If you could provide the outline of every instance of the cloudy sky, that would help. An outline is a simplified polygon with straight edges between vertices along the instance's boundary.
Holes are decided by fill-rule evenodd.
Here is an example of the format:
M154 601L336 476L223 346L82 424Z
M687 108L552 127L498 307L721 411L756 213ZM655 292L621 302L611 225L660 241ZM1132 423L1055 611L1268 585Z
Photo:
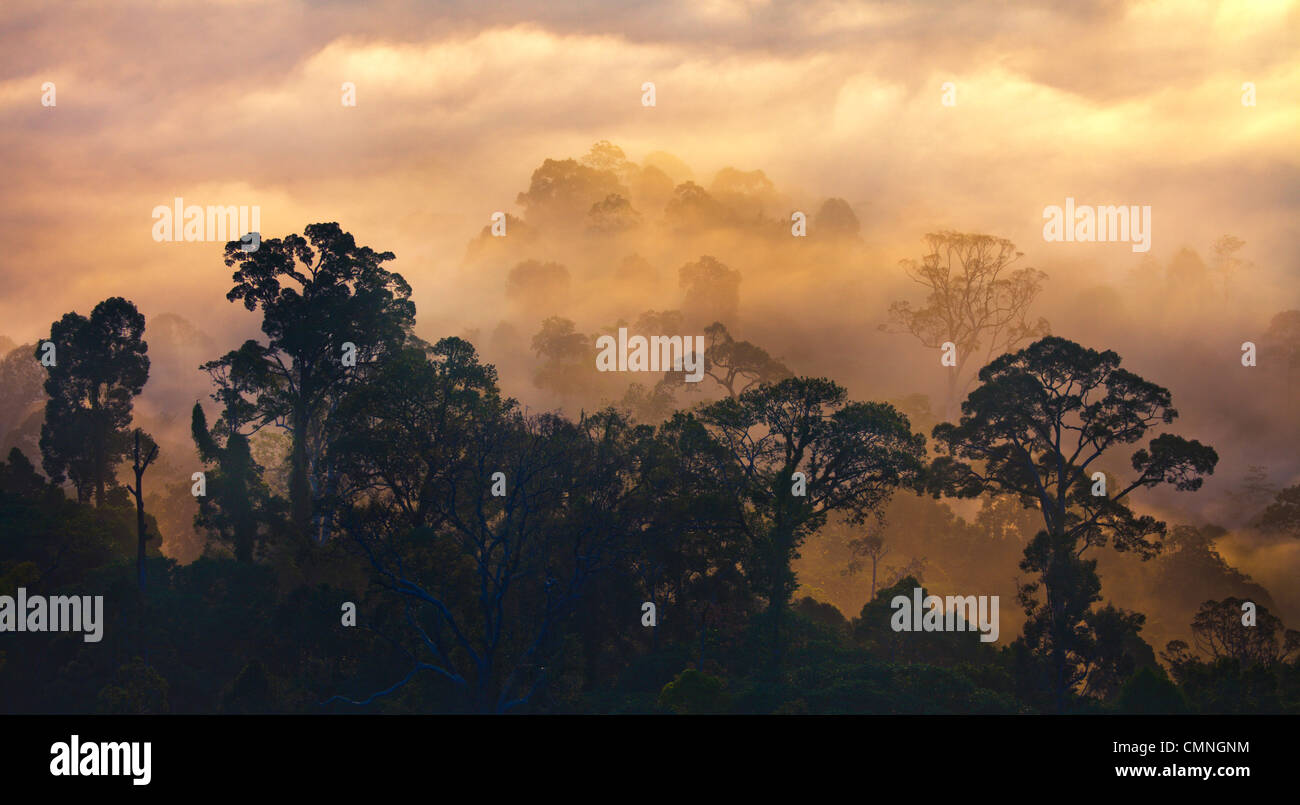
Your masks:
M259 205L265 236L285 234L315 220L337 220L366 244L394 251L424 315L455 309L456 264L494 209L520 214L513 201L544 157L580 156L597 139L613 140L635 161L654 151L671 151L706 178L720 168L761 169L793 197L845 197L882 242L915 245L923 232L942 227L993 232L1033 246L1040 263L1054 257L1040 235L1042 207L1062 202L1152 204L1156 254L1192 242L1204 253L1211 233L1233 232L1247 240L1273 271L1294 274L1300 185L1300 9L1295 2L1085 2L1058 4L966 4L751 0L684 0L664 3L478 2L128 2L104 4L6 0L0 14L0 149L5 155L5 191L0 197L1 333L31 340L67 309L86 311L108 293L127 295L148 314L174 309L211 330L240 326L241 311L220 301L229 279L214 244L154 243L150 210L180 195L188 204ZM357 85L357 106L341 105L342 82ZM643 107L641 85L655 82L657 106ZM46 81L56 85L56 107L40 103ZM1256 87L1256 106L1242 106L1242 83ZM955 106L940 103L945 81L955 85Z

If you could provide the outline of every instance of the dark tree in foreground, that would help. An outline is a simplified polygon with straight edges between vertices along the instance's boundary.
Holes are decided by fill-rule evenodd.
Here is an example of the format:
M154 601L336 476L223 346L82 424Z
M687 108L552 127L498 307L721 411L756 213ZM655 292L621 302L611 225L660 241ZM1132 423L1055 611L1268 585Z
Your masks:
M1281 619L1259 604L1233 597L1217 601L1212 600L1203 602L1192 623L1193 645L1202 655L1212 661L1227 659L1246 665L1262 665L1269 666L1279 663L1300 652L1300 632L1285 628ZM1187 644L1182 641L1171 641L1167 648L1167 658L1176 669L1194 659ZM1245 623L1246 603L1251 603L1255 609L1251 623Z
M249 437L230 425L225 416L210 430L202 408L197 402L192 410L191 429L199 456L208 468L204 473L205 495L198 498L199 510L195 523L232 547L236 560L247 563L253 561L256 549L278 522L281 507L276 505L263 478L263 469L253 457Z
M147 380L150 364L143 335L146 321L131 302L118 296L99 302L88 318L72 312L52 324L49 340L54 346L55 364L47 367L45 421L42 427L40 444L45 472L56 484L71 479L81 503L89 500L92 492L97 506L104 505L106 489L115 484L115 469L130 449L127 429L132 421L133 398L141 392ZM36 359L41 360L47 350L38 344Z
M1207 713L1296 712L1300 662L1300 632L1288 628L1261 603L1235 597L1220 600L1208 600L1201 605L1192 623L1193 646L1179 639L1169 642L1162 656L1169 667L1170 673L1197 711ZM1253 620L1248 620L1246 603L1254 605Z
M1013 354L1003 355L979 371L980 384L963 404L961 422L939 424L933 434L943 455L934 463L933 489L969 496L985 492L1010 494L1042 514L1044 529L1027 546L1021 569L1038 575L1038 581L1021 589L1029 619L1024 638L1039 654L1049 657L1057 708L1084 679L1096 633L1089 623L1092 604L1101 597L1094 561L1081 558L1085 551L1111 543L1117 551L1132 551L1146 560L1158 553L1166 524L1131 510L1128 498L1133 491L1168 483L1183 491L1197 490L1219 460L1213 448L1170 434L1160 434L1129 457L1134 473L1128 483L1099 495L1093 475L1114 449L1140 441L1151 431L1177 418L1169 391L1119 367L1122 359L1113 351L1098 352L1059 337L1046 337Z
M410 658L409 674L382 694L394 692L423 670L448 682L466 708L480 712L509 712L529 703L550 682L552 661L592 577L610 566L651 507L645 480L636 470L634 445L652 432L645 426L633 428L612 411L572 423L556 416L525 416L514 401L499 398L493 367L480 364L471 345L459 339L443 339L423 356L413 349L380 369L376 382L363 389L339 411L347 423L333 447L352 502L342 512L342 523L372 565L380 584L400 601L402 637L396 640Z
M263 240L257 252L242 252L239 241L226 244L225 264L237 267L227 298L263 313L262 329L269 339L265 347L251 342L217 362L233 364L257 356L265 383L251 392L257 423L274 423L293 434L289 486L292 524L298 537L327 538L328 518L316 517L317 528L312 529L314 500L331 495L336 475L320 464L326 418L348 385L366 372L367 367L402 347L416 316L407 281L382 267L395 255L361 246L335 223L308 224L303 235ZM355 365L346 364L350 346Z
M137 522L137 570L139 590L143 593L145 589L145 559L148 536L143 499L143 478L146 471L158 456L158 446L154 439L137 427L133 432L131 455L134 486L128 486L127 490L134 496L136 508Z
M782 619L798 583L791 565L805 539L823 525L831 513L843 514L850 522L861 523L881 506L899 486L915 483L921 474L925 437L911 432L907 417L886 403L849 401L846 390L828 379L797 377L754 389L704 407L697 416L725 451L726 462L718 467L718 480L741 511L738 521L748 545L746 571L755 587L766 597L774 635L774 658L779 662Z

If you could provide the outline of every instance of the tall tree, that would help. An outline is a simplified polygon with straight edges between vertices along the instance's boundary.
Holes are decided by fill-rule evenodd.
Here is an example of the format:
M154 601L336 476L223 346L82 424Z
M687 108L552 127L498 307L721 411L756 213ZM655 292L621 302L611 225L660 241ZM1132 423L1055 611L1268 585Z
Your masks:
M424 357L411 350L381 369L382 383L374 383L341 409L353 424L334 446L355 496L343 511L346 528L370 562L380 584L400 601L411 667L408 677L384 692L395 690L419 672L428 671L448 683L469 710L504 713L528 704L548 683L552 656L562 647L564 632L594 575L609 567L640 521L637 514L651 511L649 488L636 471L634 446L650 429L631 427L616 414L604 413L572 423L555 416L526 417L513 400L501 400L495 386L495 370L480 363L467 341L444 338Z
M139 591L143 594L146 584L145 560L148 535L143 498L143 477L149 467L157 459L159 447L150 435L137 428L133 432L131 455L134 485L126 488L135 498L137 521L137 570Z
M742 509L739 522L750 546L746 570L756 588L766 597L774 642L773 660L781 662L781 624L798 581L791 565L806 537L822 526L831 513L842 513L850 522L861 523L881 506L900 485L915 483L921 475L925 437L911 432L907 417L887 403L849 401L846 390L826 378L794 377L716 402L702 409L697 416L724 448L727 461L718 467L719 479Z
M143 335L146 321L131 302L118 296L100 302L86 318L72 311L51 325L49 341L54 345L54 364L47 366L45 423L42 427L40 444L45 472L56 484L70 478L82 503L88 501L92 492L97 506L104 505L106 489L115 484L115 469L130 449L127 431L132 419L133 398L141 392L147 380L150 364ZM38 346L35 357L39 360L49 354L44 346Z
M963 404L961 422L938 424L933 434L942 456L934 463L933 489L967 496L987 492L1011 494L1041 513L1044 528L1026 547L1021 569L1038 574L1038 581L1022 588L1022 600L1031 619L1024 636L1050 658L1056 706L1063 709L1066 696L1080 680L1089 638L1088 614L1101 589L1093 561L1081 558L1088 549L1111 544L1117 551L1131 551L1146 560L1157 553L1167 526L1149 515L1135 515L1127 500L1133 491L1169 483L1184 491L1198 489L1217 464L1218 454L1209 446L1164 432L1133 453L1130 462L1135 474L1128 483L1099 493L1093 476L1114 449L1137 442L1154 429L1173 422L1178 415L1167 390L1120 367L1121 359L1114 351L1098 352L1059 337L1046 337L1013 354L1002 355L979 372L980 384Z
M225 264L237 267L227 299L242 301L248 310L261 310L267 345L244 349L247 358L259 351L265 383L251 394L259 423L274 423L292 434L291 472L289 485L292 528L299 537L311 536L323 541L329 535L329 517L313 516L314 499L330 496L337 476L321 462L327 419L350 383L359 381L373 365L399 350L408 338L416 314L410 287L401 276L382 267L396 256L361 246L335 223L309 224L301 235L263 241L258 251L244 252L237 241L226 244ZM233 360L233 352L217 363Z
M926 299L920 308L906 300L890 305L889 322L880 329L910 333L925 346L936 349L949 342L956 346L955 366L948 368L947 416L955 416L956 402L972 382L966 367L987 362L1029 340L1050 332L1046 319L1031 320L1028 310L1048 275L1036 269L1012 267L1022 255L1009 240L988 235L946 231L925 235L928 251L920 261L906 260L902 264L911 279L926 289Z
M883 557L889 553L889 547L885 544L883 536L879 534L869 534L863 537L854 539L849 542L849 546L852 552L852 557L845 571L846 575L853 575L863 570L863 560L870 560L871 566L871 586L868 601L874 600L876 595L878 563Z

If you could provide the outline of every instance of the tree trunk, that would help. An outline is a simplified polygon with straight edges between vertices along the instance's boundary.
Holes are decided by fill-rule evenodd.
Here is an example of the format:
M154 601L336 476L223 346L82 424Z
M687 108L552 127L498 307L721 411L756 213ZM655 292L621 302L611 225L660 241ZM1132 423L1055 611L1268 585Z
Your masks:
M300 401L295 403L290 486L291 514L293 526L298 538L304 539L309 535L311 522L311 512L310 487L307 471L306 433L307 425L306 406Z
M134 495L136 503L137 517L138 546L137 557L139 590L142 594L145 590L146 580L145 565L146 553L147 531L144 508L142 498L142 484L143 470L136 470L135 479Z

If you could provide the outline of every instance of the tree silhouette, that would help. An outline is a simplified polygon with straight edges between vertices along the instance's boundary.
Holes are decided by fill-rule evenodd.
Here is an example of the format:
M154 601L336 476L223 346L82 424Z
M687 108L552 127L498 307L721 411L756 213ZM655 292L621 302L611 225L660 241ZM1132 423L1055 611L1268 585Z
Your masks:
M874 600L877 584L878 562L889 553L890 549L885 544L883 537L878 534L870 534L863 537L852 540L848 543L853 557L844 572L848 575L853 575L863 570L863 560L869 560L871 565L871 585L868 601Z
M198 499L199 513L195 518L196 524L232 546L237 561L248 563L253 561L257 545L276 529L281 512L263 479L263 470L252 454L250 438L239 430L243 422L237 412L227 410L214 428L209 429L202 407L197 402L192 410L191 431L200 459L210 468L205 472L206 494Z
M39 416L46 398L43 387L46 376L40 364L31 359L37 347L34 343L16 348L0 357L0 451L17 445L24 439L21 431L33 415Z
M1256 521L1256 525L1266 531L1286 534L1300 539L1300 484L1280 490L1274 499Z
M239 355L232 352L215 363L220 364L241 360L261 363L257 373L244 372L265 381L251 392L257 423L274 423L292 433L290 491L291 523L299 539L311 535L322 541L329 535L329 517L317 517L313 528L313 500L331 495L336 476L320 462L328 415L349 384L358 380L371 365L402 347L414 322L415 306L410 300L411 288L401 276L382 267L395 255L360 246L334 222L307 225L304 237L296 234L262 241L259 249L248 254L237 241L226 244L225 264L237 267L227 299L263 313L262 329L269 339L265 346L246 344ZM344 344L354 345L356 366L343 365Z
M1214 270L1220 275L1223 286L1222 290L1225 301L1233 295L1234 282L1238 280L1238 276L1241 271L1250 269L1252 264L1235 255L1247 244L1240 239L1231 235L1223 235L1214 242L1213 247L1214 254L1213 265Z
M724 449L728 463L718 468L719 480L742 510L738 521L750 546L745 568L754 585L766 598L774 636L773 659L780 662L782 618L797 584L791 564L804 540L824 524L830 513L842 513L850 522L860 523L885 502L899 485L914 483L920 475L925 437L911 432L907 418L887 403L849 402L846 390L828 379L799 377L761 386L703 408L697 416ZM793 494L795 472L805 474L805 495Z
M1114 351L1098 352L1059 337L1046 337L1013 354L1003 355L979 371L980 384L963 404L961 421L936 425L933 436L942 455L933 463L932 489L965 495L993 492L1010 494L1041 513L1045 528L1027 545L1021 569L1038 574L1038 582L1022 587L1021 600L1031 618L1024 636L1040 651L1050 655L1057 708L1063 708L1065 696L1080 681L1090 639L1089 612L1100 591L1094 561L1080 558L1087 549L1112 544L1117 551L1132 551L1146 560L1158 553L1166 524L1132 511L1126 498L1135 490L1170 483L1180 490L1196 490L1218 462L1213 448L1170 434L1160 434L1130 456L1135 477L1123 488L1094 496L1091 474L1112 449L1141 440L1150 431L1177 418L1169 391L1120 367L1121 359ZM1035 598L1041 586L1045 601Z
M594 367L595 348L593 340L583 333L577 332L573 321L557 316L553 316L544 320L540 329L531 340L531 349L543 362L534 375L534 384L540 388L550 390L564 397L584 396L593 387L595 378Z
M1243 624L1243 598L1203 601L1192 623L1194 649L1182 640L1169 641L1162 655L1174 679L1198 711L1211 713L1290 712L1296 656L1300 656L1300 632L1286 628L1280 619L1256 601L1256 620L1252 625Z
M840 198L828 198L822 204L811 222L811 234L819 238L833 238L856 239L860 237L861 224L848 202Z
M137 526L137 571L139 591L143 593L146 585L145 560L148 537L143 498L143 475L157 458L159 449L154 439L137 427L133 432L131 454L134 485L126 488L135 498Z
M573 230L580 227L593 207L615 195L627 200L630 194L612 170L598 169L571 159L559 160L547 159L533 172L528 190L518 194L516 201L526 212L526 221L532 225ZM606 163L605 154L597 155L597 161L602 164Z
M687 320L691 322L721 321L735 324L739 306L740 272L725 265L711 256L705 255L697 261L683 265L679 270L679 283L684 293L682 309Z
M99 302L88 318L72 312L52 324L49 341L55 345L55 364L47 367L45 390L48 397L40 442L45 472L56 484L70 478L82 503L88 500L92 492L97 506L104 506L106 489L115 484L115 470L130 448L127 431L132 419L133 398L141 392L147 380L150 366L144 339L145 320L132 303L118 296ZM39 347L35 355L39 361L45 351Z
M705 329L704 374L710 378L732 398L758 385L771 384L790 377L792 373L784 363L774 358L764 349L748 341L736 341L722 322L715 322ZM685 371L667 371L653 389L646 408L653 411L660 405L674 403L674 392L680 389L697 390L687 384ZM672 332L680 330L681 315L675 311L663 314L649 311L640 317L636 325L638 332Z
M609 567L619 546L640 526L636 512L650 512L646 482L635 474L631 445L648 434L609 412L572 423L555 416L525 417L513 400L501 400L495 386L495 370L479 363L471 346L458 339L443 339L425 360L410 351L380 370L384 382L372 384L341 409L355 435L334 443L350 487L360 492L343 512L343 523L376 572L377 581L400 601L410 668L407 676L381 694L393 692L422 670L433 673L457 690L465 707L478 712L508 712L527 704L547 685L552 656L563 644L563 625L570 620L593 576Z
M792 373L782 362L771 357L767 351L748 341L735 341L722 322L715 322L706 329L705 373L712 378L734 398L756 385L770 384L790 377Z
M1255 623L1250 625L1243 624L1243 599L1231 597L1218 601L1207 601L1202 604L1192 623L1194 642L1198 649L1213 659L1228 658L1247 664L1271 665L1283 661L1290 655L1300 651L1300 632L1285 628L1282 621L1261 605L1256 604Z

